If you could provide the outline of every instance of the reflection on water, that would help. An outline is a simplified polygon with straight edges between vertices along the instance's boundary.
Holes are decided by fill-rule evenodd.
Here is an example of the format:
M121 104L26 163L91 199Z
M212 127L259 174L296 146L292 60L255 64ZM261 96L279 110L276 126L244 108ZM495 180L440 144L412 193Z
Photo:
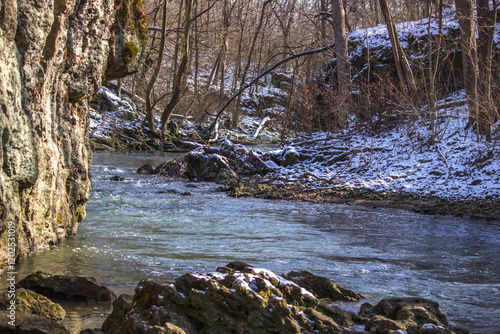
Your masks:
M93 189L87 208L87 217L80 225L78 234L50 251L40 252L22 261L18 269L20 277L38 270L59 274L94 276L98 281L110 287L117 293L132 293L139 279L152 278L161 282L171 281L176 276L189 271L203 272L212 271L230 261L238 260L273 270L278 274L301 269L329 277L358 292L371 296L369 300L392 296L420 296L438 301L451 322L468 328L474 333L500 332L500 265L497 258L500 253L500 228L498 224L447 217L424 216L400 210L364 208L337 205L287 202L228 197L215 191L217 185L201 182L189 183L135 174L135 169L146 162L155 165L165 160L165 155L117 154L98 154L94 155L92 170ZM182 192L191 191L194 197L159 192L173 189ZM118 183L108 179L115 175L125 176L127 181Z

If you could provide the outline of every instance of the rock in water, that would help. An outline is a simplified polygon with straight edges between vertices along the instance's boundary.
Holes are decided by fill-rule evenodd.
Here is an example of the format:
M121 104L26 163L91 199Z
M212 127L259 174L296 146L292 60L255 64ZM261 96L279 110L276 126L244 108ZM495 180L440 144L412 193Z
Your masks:
M0 156L2 163L0 170L0 244L6 245L10 224L15 225L12 232L16 235L17 256L23 255L41 247L55 244L68 236L76 233L78 222L85 217L85 207L90 189L89 163L91 155L88 145L87 132L89 97L98 90L104 79L118 78L134 72L145 54L147 31L144 18L135 16L143 11L142 0L120 1L113 0L73 1L45 0L30 1L19 0L15 1L2 1L0 20ZM0 268L5 265L8 256L7 247L0 247Z
M206 274L186 274L176 279L175 284L164 285L148 280L139 282L132 299L121 295L113 304L113 312L105 321L102 329L107 333L137 333L144 332L149 328L155 328L159 333L306 333L320 330L324 333L339 333L343 330L342 323L353 323L353 319L360 319L355 314L345 311L345 316L349 319L337 322L330 317L336 312L322 312L321 308L330 308L322 303L310 292L293 282L283 278L266 269L254 268L242 262L233 262L215 272Z
M336 283L324 278L305 272L299 272L304 279L298 279L299 275L293 274L285 275L295 279L298 283L294 282L265 269L253 267L243 262L232 262L212 273L200 274L188 273L176 279L175 284L164 285L148 280L140 281L133 297L122 295L113 304L113 312L104 322L102 330L109 334L156 333L285 333L351 333L396 334L405 331L409 334L437 333L448 334L462 334L468 332L452 329L447 323L436 302L420 298L394 298L383 300L376 307L365 302L359 315L324 302L328 299L321 300L300 284L306 282L318 293L331 299L331 291ZM356 300L360 295L347 290L341 292L349 300Z
M16 312L34 315L57 321L65 319L66 311L58 304L53 302L48 298L29 289L20 288L15 291ZM2 311L7 310L10 305L11 298L8 298L7 293L0 295L0 308Z
M106 287L97 283L95 279L90 277L71 276L57 275L53 275L41 272L36 272L38 273L28 275L18 283L18 286L35 291L45 296L50 297L81 300L110 301L114 300L116 296L113 291Z
M332 301L359 301L362 297L362 296L341 286L337 283L327 278L314 275L312 273L305 271L299 271L297 272L293 271L283 276L283 277L290 280L307 289L320 298L329 299Z
M369 318L364 329L370 333L397 333L402 332L424 334L464 334L469 332L467 330L456 328L452 328L448 323L445 316L440 310L438 302L423 298L390 298L381 300L376 306L371 305L368 303L363 304L360 310L359 315Z
M149 164L145 164L137 169L136 173L141 174L155 174L154 170L156 168Z
M262 155L239 144L233 144L228 140L224 140L219 147L211 147L202 145L184 155L184 157L172 159L167 161L156 168L154 173L164 176L173 177L182 177L190 179L202 179L222 183L226 183L234 179L239 175L245 175L264 174L271 170L262 159Z
M9 318L10 312L8 308L11 304L12 299L5 293L0 296L0 317L3 321L0 324L0 333L29 333L52 334L66 334L70 332L62 325L56 322L64 319L66 313L60 305L53 302L47 298L33 291L21 288L15 291L15 320L9 324L12 318Z

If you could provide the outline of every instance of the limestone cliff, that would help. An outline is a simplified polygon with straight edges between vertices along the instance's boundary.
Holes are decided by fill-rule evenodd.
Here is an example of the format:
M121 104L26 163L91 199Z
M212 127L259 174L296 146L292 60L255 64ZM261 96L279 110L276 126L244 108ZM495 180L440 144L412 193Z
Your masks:
M15 222L18 257L36 249L54 244L76 232L78 224L85 216L85 207L90 189L89 165L91 154L88 145L88 98L99 89L103 80L122 77L135 71L145 54L147 35L142 0L5 0L0 3L0 132L1 139L0 158L0 268L5 265L7 257L7 229L9 222Z

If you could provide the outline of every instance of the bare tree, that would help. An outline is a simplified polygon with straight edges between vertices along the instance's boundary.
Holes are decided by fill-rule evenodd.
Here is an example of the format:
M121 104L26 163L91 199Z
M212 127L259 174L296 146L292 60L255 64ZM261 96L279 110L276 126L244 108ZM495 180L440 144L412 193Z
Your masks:
M410 94L416 91L416 85L414 77L408 61L405 54L400 42L397 32L394 20L391 12L388 6L387 0L379 0L379 2L386 24L393 51L397 71L400 82L406 94Z
M478 130L480 134L485 135L487 139L491 139L491 125L494 121L496 115L495 108L495 104L492 98L492 93L491 89L492 83L492 66L494 34L497 13L496 9L498 5L494 0L490 10L490 0L477 0L478 43L477 47L479 66L479 83L478 92L481 96L480 101L480 115L478 115Z
M160 132L156 130L156 125L155 125L153 108L152 97L152 92L159 74L161 67L165 48L166 32L167 10L168 1L164 0L162 8L162 27L159 50L158 55L157 62L153 73L149 81L148 85L146 89L146 122L152 135L158 137L160 134Z
M262 28L264 22L267 4L268 5L274 0L265 0L262 6L257 27L255 29L250 48L247 58L245 67L241 75L240 88L244 85L251 65L252 59L256 44L258 38ZM236 125L239 118L239 112L235 112L233 115L233 125ZM238 97L238 106L241 102L241 94Z
M183 79L187 69L189 55L190 35L192 19L191 18L192 14L193 0L185 0L186 2L185 16L183 33L182 50L182 56L173 80L172 96L169 102L165 108L161 118L161 133L166 134L167 126L170 116L177 105L181 96Z
M473 0L455 0L455 1L460 29L462 57L463 61L463 74L466 93L470 116L468 127L476 126L477 132L479 136L479 125L478 90L477 92L479 71L477 57L476 25L474 15Z
M332 8L332 17L333 29L337 54L337 66L338 88L339 117L338 121L342 122L346 120L349 112L349 104L351 97L351 71L349 61L348 45L345 21L345 15L343 1L341 0L331 0Z
M370 5L374 13L375 19L375 25L381 24L380 23L380 18L379 12L378 5L376 0L371 0Z

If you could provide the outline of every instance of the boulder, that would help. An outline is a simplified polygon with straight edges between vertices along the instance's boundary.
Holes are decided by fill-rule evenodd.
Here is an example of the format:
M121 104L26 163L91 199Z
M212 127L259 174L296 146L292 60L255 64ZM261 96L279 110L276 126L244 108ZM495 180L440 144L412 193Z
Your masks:
M140 168L141 173L147 173L156 174L169 177L182 177L190 179L200 179L225 183L235 179L240 175L265 174L271 170L263 159L263 154L248 149L242 145L232 143L228 140L224 140L219 147L212 147L204 145L199 145L193 150L189 152L182 157L169 160L155 168L152 173L147 165Z
M337 283L327 278L318 276L306 271L294 271L282 276L292 281L314 293L319 298L324 299L328 299L332 301L347 301L356 302L363 298L362 296L354 292L343 287Z
M236 179L237 177L236 173L230 169L222 169L218 171L217 176L215 180L216 183L221 184L226 184L231 181Z
M60 305L53 302L44 296L30 290L22 288L17 288L15 294L15 299L10 297L8 293L0 294L0 318L4 320L0 324L0 333L26 333L49 334L67 334L70 332L63 326L57 322L63 320L66 313ZM12 306L11 300L15 300L15 311L11 312L7 309Z
M278 165L274 167L282 166L285 167L293 165L297 163L305 158L299 153L295 147L291 146L285 146L285 147L268 152L263 155L263 159L269 159L268 166L269 166L271 161Z
M137 169L136 173L141 174L155 174L155 167L149 164L145 164Z
M17 286L32 290L49 298L57 298L83 300L108 301L114 300L116 296L112 290L100 284L92 277L69 276L59 275L53 275L41 272L37 272L29 275L20 281Z
M128 179L124 177L116 175L109 178L111 179L108 180L113 181L127 181Z
M65 310L58 304L53 302L48 298L29 289L20 288L15 291L15 299L9 298L7 293L0 295L0 309L4 310L8 309L11 300L15 300L16 315L17 317L17 313L29 314L59 321L64 319L66 314Z
M320 302L313 294L295 283L265 269L255 268L243 262L232 262L212 273L202 274L189 273L177 278L174 284L161 285L150 280L140 281L133 297L121 295L113 304L113 312L104 322L102 330L108 333L141 333L145 332L164 333L307 333L312 332L333 333L350 332L349 326L355 321L358 325L360 317L344 310L346 319L340 319L341 313Z
M10 325L7 321L0 322L0 333L5 334L70 334L70 331L63 325L55 321L55 320L32 314L17 313L14 326ZM2 310L0 313L0 319L7 319L6 314L7 312Z
M239 175L266 174L270 169L262 159L262 155L239 144L234 144L226 139L221 143L220 147L201 146L187 153L182 159L181 167L177 167L175 171L181 171L184 177L191 179L201 179L214 181L222 183L235 179ZM162 171L166 168L162 166Z
M390 298L381 300L377 305L373 306L367 303L363 304L358 315L368 316L369 318L366 324L365 330L371 333L389 333L399 331L405 331L410 334L430 333L451 334L456 334L469 333L465 330L451 327L447 321L445 315L440 311L438 302L423 298Z
M157 174L161 176L172 177L185 177L186 168L187 168L186 164L183 158L174 158L163 163L156 167L152 173L153 174Z

